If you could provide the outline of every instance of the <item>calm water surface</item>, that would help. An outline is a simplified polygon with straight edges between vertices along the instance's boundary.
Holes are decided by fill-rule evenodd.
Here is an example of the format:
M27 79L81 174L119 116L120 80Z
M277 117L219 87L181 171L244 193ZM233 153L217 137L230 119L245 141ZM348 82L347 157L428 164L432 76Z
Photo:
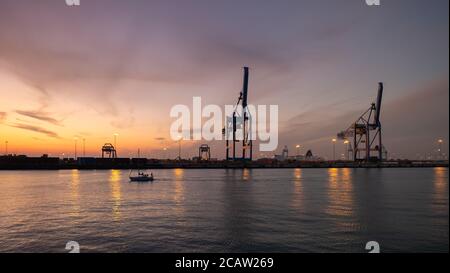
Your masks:
M449 181L447 168L429 169L303 169L213 170L153 170L156 180L152 183L128 183L128 171L113 170L103 171L0 171L0 252L65 252L65 243L72 240L80 243L82 252L364 252L366 242L374 240L379 242L383 252L449 252Z

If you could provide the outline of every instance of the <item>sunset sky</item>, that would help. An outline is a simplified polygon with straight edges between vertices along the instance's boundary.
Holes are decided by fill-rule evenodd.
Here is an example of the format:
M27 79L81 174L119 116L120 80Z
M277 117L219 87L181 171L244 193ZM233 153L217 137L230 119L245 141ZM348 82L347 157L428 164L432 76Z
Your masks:
M338 131L345 129L375 100L378 81L386 83L381 119L384 132L384 143L389 152L402 157L416 158L437 149L437 139L442 138L447 152L449 126L449 0L411 0L381 1L381 7L368 7L363 0L294 0L290 1L238 0L219 1L195 0L162 1L118 0L81 0L80 7L68 7L63 0L0 0L0 154L4 153L4 143L8 140L10 153L37 155L44 154L74 156L74 138L78 138L78 153L81 154L81 139L86 139L87 155L98 156L103 143L113 141L113 134L118 133L119 156L135 155L139 147L145 157L176 157L178 145L169 139L170 118L169 111L174 104L192 105L192 96L201 96L204 103L222 105L235 103L242 85L242 65L251 67L250 78L249 104L279 104L280 116L280 136L278 154L285 144L295 153L295 144L302 144L302 154L307 149L327 158L332 156L331 140ZM182 142L184 157L194 156L200 142ZM224 142L211 142L213 157L224 157ZM339 142L337 151L342 152L344 145Z

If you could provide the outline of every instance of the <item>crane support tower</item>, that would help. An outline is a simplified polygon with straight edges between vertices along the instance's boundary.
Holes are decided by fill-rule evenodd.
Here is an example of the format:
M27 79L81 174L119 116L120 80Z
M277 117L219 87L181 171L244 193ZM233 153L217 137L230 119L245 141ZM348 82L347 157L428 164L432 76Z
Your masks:
M106 158L105 157L106 154L108 158L117 158L117 152L115 148L112 144L108 143L107 143L103 145L102 150L102 158Z
M209 161L211 158L211 150L208 144L202 144L199 148L199 154L198 159L200 160L204 160Z
M249 68L244 66L243 87L231 117L227 117L226 127L222 130L225 136L226 142L226 159L234 161L241 160L252 160L253 153L252 149L253 145L251 134L251 117L247 108L248 104L248 95L249 73ZM242 139L237 139L237 129L242 130ZM240 141L242 144L242 149L240 154L237 153L236 149L239 145Z
M349 141L348 150L349 154L351 153L354 161L382 161L386 152L384 147L382 144L382 129L380 120L382 96L384 87L380 81L376 103L372 103L369 109L364 112L348 129L337 134L337 138Z

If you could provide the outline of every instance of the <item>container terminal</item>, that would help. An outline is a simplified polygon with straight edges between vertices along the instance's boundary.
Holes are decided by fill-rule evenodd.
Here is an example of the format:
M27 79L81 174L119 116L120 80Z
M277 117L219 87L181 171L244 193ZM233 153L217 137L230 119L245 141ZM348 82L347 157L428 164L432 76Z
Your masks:
M248 105L249 77L249 67L243 67L243 86L238 98L234 111L231 116L227 118L227 123L222 131L223 135L230 136L225 138L225 160L211 159L211 148L206 144L199 145L198 156L188 159L182 159L180 152L176 159L164 159L130 158L120 158L115 144L107 143L101 147L101 158L91 157L77 157L76 147L74 158L61 158L44 155L40 157L29 157L25 155L8 155L0 156L0 170L71 169L157 169L180 168L204 169L211 168L235 169L244 168L387 168L448 167L448 159L442 156L433 160L426 160L388 159L388 152L382 141L381 109L384 86L382 82L378 83L378 89L376 102L370 104L369 108L346 129L338 133L332 141L343 140L346 145L347 155L345 159L335 160L326 160L320 157L314 156L310 150L303 156L288 156L288 150L285 146L281 155L276 155L272 158L253 159L253 144L251 136L249 113L245 110ZM237 139L237 130L242 130L243 139ZM438 150L442 153L442 147Z

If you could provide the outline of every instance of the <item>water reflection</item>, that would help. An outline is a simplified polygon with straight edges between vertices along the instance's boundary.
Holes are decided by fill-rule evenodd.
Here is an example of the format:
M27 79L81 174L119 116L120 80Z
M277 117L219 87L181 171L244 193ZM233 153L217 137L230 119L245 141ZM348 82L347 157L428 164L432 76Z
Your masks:
M111 170L110 174L109 181L111 192L111 196L113 203L112 212L114 221L115 220L120 220L120 215L121 195L121 184L120 186L121 178L121 171L119 170Z
M175 214L179 217L183 215L185 211L184 210L184 200L185 198L184 194L185 190L184 185L184 169L175 169L173 170L175 178L174 197L175 205L173 208L175 212Z
M352 181L351 170L346 168L345 169L330 168L328 171L328 198L329 204L326 210L327 213L333 216L338 217L348 217L353 215L353 188Z
M242 182L242 170L160 170L155 183L128 183L127 171L100 170L96 171L0 171L0 252L45 252L64 251L65 234L80 242L86 251L99 252L293 252L363 252L365 241L374 240L382 242L382 252L448 252L448 168L424 169L420 168L402 169L387 169L355 169L253 169L250 173L250 182ZM71 217L72 204L80 206L79 217ZM97 236L103 232L109 236Z
M247 181L250 179L250 170L248 169L243 169L242 174L242 180Z
M180 180L181 181L183 179L184 175L184 169L179 168L177 169L172 170L174 171L174 175L176 180Z
M294 174L293 172L294 178L294 185L292 202L292 206L296 208L296 209L300 209L302 207L303 195L302 175L302 169L298 168L294 170Z
M434 188L433 199L433 212L439 214L448 213L448 168L438 167L434 169L434 180L433 184Z
M226 169L221 191L222 197L222 206L221 210L223 213L221 219L224 229L224 238L222 241L223 250L228 251L233 251L247 245L249 240L251 241L251 236L254 220L253 216L251 212L254 208L252 187L253 185L249 183L241 183L251 178L251 173L249 169Z
M71 173L71 177L70 190L72 206L73 208L70 213L71 216L79 216L80 214L79 196L79 192L80 176L79 170L72 170Z

